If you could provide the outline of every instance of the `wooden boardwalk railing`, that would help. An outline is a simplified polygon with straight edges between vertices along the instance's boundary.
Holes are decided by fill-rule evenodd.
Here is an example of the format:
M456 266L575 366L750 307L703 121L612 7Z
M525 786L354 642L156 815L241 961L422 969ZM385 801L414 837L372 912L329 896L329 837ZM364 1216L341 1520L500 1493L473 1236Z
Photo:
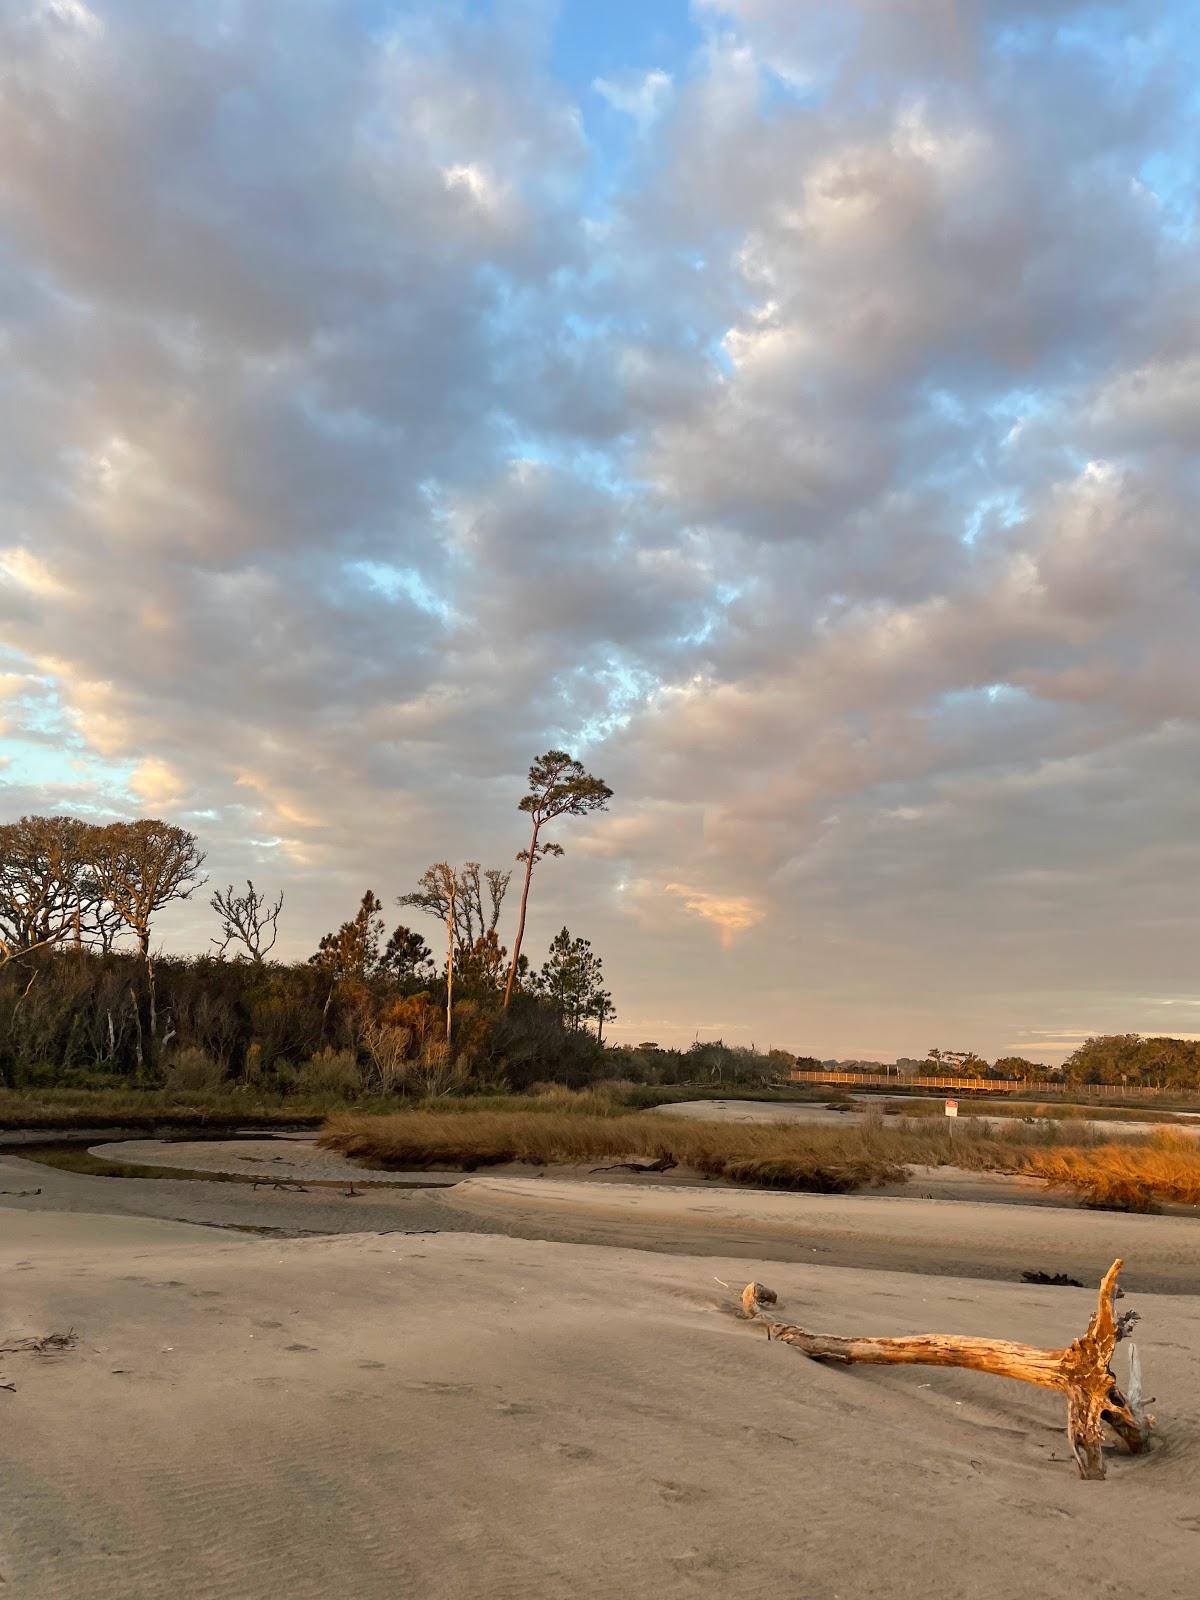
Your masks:
M1035 1082L1019 1080L883 1073L815 1072L796 1069L789 1073L789 1081L845 1087L885 1088L897 1091L914 1090L946 1091L952 1094L1018 1095L1024 1098L1047 1098L1068 1095L1072 1098L1129 1098L1134 1100L1168 1094L1178 1097L1181 1091L1137 1085L1083 1085L1052 1081Z

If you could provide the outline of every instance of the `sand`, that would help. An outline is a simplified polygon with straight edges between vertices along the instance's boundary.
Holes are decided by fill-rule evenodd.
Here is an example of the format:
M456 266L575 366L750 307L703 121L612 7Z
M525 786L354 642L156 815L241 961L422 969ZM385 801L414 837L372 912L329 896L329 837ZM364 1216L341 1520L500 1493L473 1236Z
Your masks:
M67 1173L0 1152L0 1342L74 1327L80 1344L59 1356L0 1355L0 1477L0 1593L28 1600L316 1600L657 1600L754 1592L805 1600L1026 1600L1062 1592L1193 1600L1200 1549L1200 1230L1196 1217L1114 1215L1041 1204L982 1175L927 1174L943 1198L924 1199L923 1174L900 1194L784 1195L677 1181L520 1170L461 1177L448 1188L407 1190L343 1181L338 1156L289 1140L120 1144L120 1159L332 1181L304 1193L190 1179L112 1179ZM1159 1420L1153 1450L1139 1461L1113 1454L1106 1484L1077 1480L1056 1396L978 1373L817 1366L730 1314L735 1293L753 1277L779 1290L784 1314L825 1332L962 1332L1060 1345L1084 1329L1099 1275L1117 1252L1127 1256L1125 1308L1143 1314L1137 1336ZM1071 1272L1087 1290L1030 1287L1019 1281L1023 1269Z
M359 1185L417 1181L432 1184L458 1181L456 1176L369 1170L332 1151L320 1148L312 1135L286 1135L232 1140L165 1140L140 1138L113 1142L101 1142L89 1147L95 1156L112 1162L230 1173L276 1181L338 1183Z
M726 1283L765 1278L797 1318L829 1330L989 1332L1056 1344L1083 1327L1093 1298L1086 1292L534 1241L472 1234L261 1240L162 1222L24 1214L0 1210L0 1255L6 1335L75 1326L80 1347L52 1360L28 1355L1 1358L17 1393L0 1393L4 1483L0 1560L7 1593L33 1600L177 1600L329 1600L697 1596L758 1591L814 1600L927 1597L1018 1600L1071 1591L1192 1598L1200 1543L1200 1362L1196 1304L1190 1297L1138 1294L1143 1351L1162 1417L1156 1449L1141 1461L1113 1456L1106 1484L1081 1484L1067 1459L1059 1401L1031 1388L972 1373L819 1367L728 1315Z
M781 1194L741 1189L673 1189L642 1184L616 1188L550 1179L535 1183L513 1177L473 1176L445 1194L446 1208L495 1225L501 1219L528 1235L570 1221L575 1239L659 1246L686 1253L720 1240L726 1253L743 1250L761 1260L814 1261L826 1265L1017 1281L1025 1270L1064 1273L1090 1284L1118 1254L1129 1262L1128 1278L1142 1290L1194 1293L1200 1288L1200 1226L1194 1217L1150 1216L866 1194L839 1196Z

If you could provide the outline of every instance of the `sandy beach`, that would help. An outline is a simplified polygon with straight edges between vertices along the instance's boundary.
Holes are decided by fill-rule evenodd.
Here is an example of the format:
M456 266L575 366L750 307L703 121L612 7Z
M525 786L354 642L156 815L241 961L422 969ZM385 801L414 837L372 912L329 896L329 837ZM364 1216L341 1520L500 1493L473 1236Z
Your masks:
M0 1159L0 1342L75 1329L75 1349L0 1356L4 1499L0 1551L5 1591L26 1600L160 1600L185 1587L200 1600L305 1600L310 1597L684 1597L749 1589L833 1600L930 1594L985 1600L1028 1600L1078 1584L1081 1550L1100 1549L1111 1593L1192 1596L1199 1538L1200 1240L1193 1218L1120 1216L1035 1206L870 1195L823 1197L508 1174L468 1177L443 1190L274 1191L237 1184L85 1177L31 1164L10 1150ZM1142 1313L1139 1341L1160 1420L1152 1452L1138 1460L1112 1453L1107 1483L1082 1484L1069 1460L1058 1397L986 1375L927 1369L830 1368L811 1363L730 1312L737 1290L754 1277L779 1291L784 1314L824 1332L969 1332L1060 1345L1084 1329L1099 1274L1117 1252L1128 1256L1125 1303ZM249 1148L241 1141L207 1148L209 1162L286 1158L311 1179L327 1158L300 1140ZM1087 1289L1033 1287L1018 1281L1024 1268L1072 1272ZM185 1170L199 1152L175 1147Z

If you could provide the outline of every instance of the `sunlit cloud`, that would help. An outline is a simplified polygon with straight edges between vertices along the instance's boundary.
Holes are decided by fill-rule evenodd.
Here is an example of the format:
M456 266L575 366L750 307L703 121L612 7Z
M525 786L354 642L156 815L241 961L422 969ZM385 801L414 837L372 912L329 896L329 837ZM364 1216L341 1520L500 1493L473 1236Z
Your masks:
M738 936L761 922L766 914L764 908L746 897L722 895L677 883L666 883L663 892L679 898L687 911L716 927L722 946L729 948Z

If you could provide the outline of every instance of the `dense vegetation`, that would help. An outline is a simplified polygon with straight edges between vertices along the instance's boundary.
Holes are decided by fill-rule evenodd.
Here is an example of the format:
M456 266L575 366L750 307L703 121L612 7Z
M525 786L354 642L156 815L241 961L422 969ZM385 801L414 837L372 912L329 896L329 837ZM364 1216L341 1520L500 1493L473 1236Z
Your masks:
M605 808L612 791L565 752L548 751L533 763L519 809L529 823L512 955L501 942L500 925L512 871L436 862L397 903L439 924L437 958L421 933L401 922L389 931L381 900L368 889L353 915L322 937L307 962L272 960L284 900L248 885L211 892L213 955L182 958L157 954L153 931L160 910L202 888L204 853L189 831L154 818L100 825L72 817L26 817L0 826L0 1087L131 1088L183 1096L306 1097L315 1104L400 1095L415 1097L555 1082L578 1087L611 1078L634 1083L764 1087L818 1061L777 1049L765 1054L708 1040L681 1052L650 1042L612 1050L604 1044L604 1028L617 1014L599 955L588 940L561 928L538 969L520 952L535 868L564 852L545 832L551 825ZM1061 1069L1066 1082L1200 1090L1200 1043L1129 1035L1089 1039ZM1049 1068L1011 1056L990 1065L972 1052L932 1050L926 1062L900 1064L927 1073L1041 1079Z

